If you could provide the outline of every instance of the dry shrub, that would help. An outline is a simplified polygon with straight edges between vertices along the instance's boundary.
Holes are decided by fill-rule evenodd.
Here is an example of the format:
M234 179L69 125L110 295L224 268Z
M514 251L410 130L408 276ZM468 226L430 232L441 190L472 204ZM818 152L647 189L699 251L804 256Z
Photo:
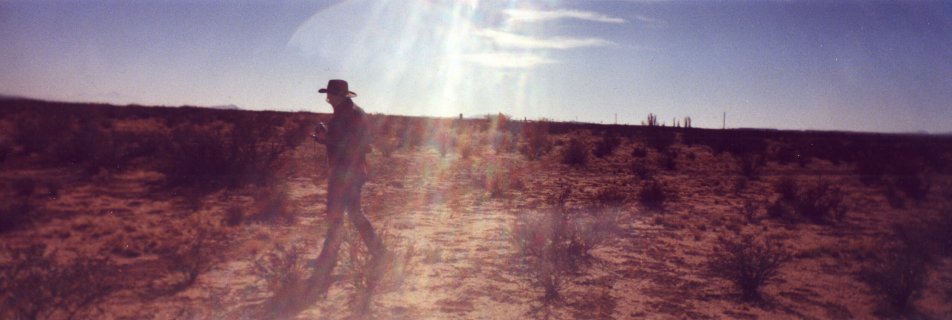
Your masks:
M470 173L472 181L475 186L484 190L489 193L490 197L495 198L501 198L507 196L511 190L516 189L524 188L523 174L517 170L513 170L507 169L502 163L489 163L483 167L471 169Z
M166 255L166 260L170 263L171 271L175 274L179 276L179 281L173 284L170 288L171 292L177 292L185 289L194 284L199 275L209 270L212 265L212 254L215 250L210 245L208 228L203 225L203 222L195 221L196 227L185 241L175 249Z
M800 188L790 179L782 179L774 188L782 197L768 208L768 215L775 218L794 218L791 213L795 213L798 217L806 219L813 223L822 224L828 224L840 221L844 218L848 209L843 203L844 192L827 181L820 181L811 186Z
M535 160L539 159L546 154L553 148L553 144L549 136L549 126L548 122L543 120L543 121L532 123L528 123L524 126L523 135L523 140L525 143L520 150L529 160Z
M118 269L109 259L79 257L65 263L58 263L54 252L47 254L43 245L34 245L26 248L12 248L4 246L2 252L10 254L0 269L0 301L5 311L0 315L14 319L95 318L95 314L102 310L94 309L101 301L118 289L113 278Z
M795 149L789 145L783 144L772 150L770 154L771 159L775 161L780 164L786 164L797 161L800 161L801 157L800 153Z
M900 192L910 199L920 203L925 198L931 188L928 178L924 175L916 175L907 175L887 176L882 178L882 183L884 184L886 196L890 203L895 208L901 208L905 206L905 200L900 196Z
M0 233L16 230L22 226L31 222L35 211L35 205L32 199L35 188L35 184L32 180L26 179L20 179L12 181L8 187L13 190L13 194L7 200L5 204L0 205Z
M678 156L677 150L673 149L665 149L662 153L662 157L659 159L661 167L668 171L672 171L676 170L677 166L676 160Z
M781 196L781 200L788 201L796 201L798 189L796 182L792 178L784 177L774 185L774 190Z
M914 301L921 297L927 274L926 264L920 258L913 254L905 244L885 244L885 248L872 263L861 271L860 277L880 299L881 304L878 311L883 316L892 318L902 315L910 315L915 312Z
M166 176L167 187L187 187L200 194L205 194L225 188L237 188L249 185L260 185L271 179L278 169L281 156L301 143L306 136L307 126L293 123L285 126L285 120L276 114L261 112L240 112L224 117L225 121L218 121L200 125L189 123L173 127L171 143L165 146L163 153L166 162L158 169Z
M757 222L755 215L758 209L758 205L753 202L754 201L749 200L745 200L742 210L743 215L744 213L745 219L748 223L753 223Z
M713 276L729 280L741 290L742 298L747 301L754 301L761 300L760 288L778 275L778 269L791 260L791 255L778 241L771 239L763 241L756 240L748 235L743 237L738 241L733 241L726 239L722 239L718 246L716 253L708 260L708 268Z
M661 182L657 180L651 180L644 185L638 194L638 199L642 205L652 210L662 210L667 199L665 188Z
M506 131L497 131L490 134L491 142L490 140L491 146L496 153L496 154L509 153L515 152L517 148L518 142L517 137L510 133Z
M457 146L458 151L462 159L468 159L478 151L479 146L478 137L473 136L468 134L460 137Z
M647 156L647 149L642 146L636 146L632 151L632 156L636 158L642 158L646 156Z
M596 145L593 151L594 155L599 158L603 158L606 156L611 155L614 151L621 143L621 139L617 135L612 132L608 132L603 134L602 138Z
M584 267L591 265L594 261L591 251L618 233L618 215L606 214L585 217L577 216L571 217L558 208L541 215L520 215L509 229L510 238L516 250L515 258L519 273L528 279L532 285L543 289L542 302L547 305L561 300L561 288Z
M749 179L757 179L759 176L765 163L764 157L758 154L744 154L741 155L738 163L740 168L741 174L745 177Z
M811 187L805 189L798 193L797 199L793 204L797 214L815 223L830 223L842 220L846 213L847 209L842 202L843 198L843 193L839 188L833 187L829 182L823 181Z
M642 180L648 180L653 177L653 173L646 162L642 160L632 162L632 171L636 176Z
M562 163L575 167L582 167L587 166L589 154L589 149L581 139L580 137L573 137L569 142L569 144L563 149L562 158Z
M652 127L647 130L645 138L646 140L646 144L660 152L666 150L669 146L673 145L676 139L675 131L657 127Z

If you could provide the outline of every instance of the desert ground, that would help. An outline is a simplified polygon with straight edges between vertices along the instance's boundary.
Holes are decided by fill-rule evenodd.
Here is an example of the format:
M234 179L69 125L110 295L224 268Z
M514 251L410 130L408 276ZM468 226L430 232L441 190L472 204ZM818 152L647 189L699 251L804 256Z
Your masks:
M654 124L632 126L516 120L502 114L474 119L417 118L371 114L375 148L369 155L372 176L363 189L362 207L393 255L383 279L371 284L367 251L348 222L334 282L325 298L309 299L293 294L309 273L323 242L328 172L324 147L307 138L315 123L329 119L328 114L260 112L179 107L116 106L9 100L0 102L0 206L0 319L794 319L952 319L952 136L733 129L706 129Z

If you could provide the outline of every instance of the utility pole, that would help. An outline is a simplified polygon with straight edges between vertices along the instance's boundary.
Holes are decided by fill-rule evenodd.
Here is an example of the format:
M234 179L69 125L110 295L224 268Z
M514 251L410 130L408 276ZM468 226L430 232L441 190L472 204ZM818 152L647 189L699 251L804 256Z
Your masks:
M618 124L617 113L614 114L615 118L614 124L616 125Z
M726 110L723 114L723 118L722 129L726 129Z

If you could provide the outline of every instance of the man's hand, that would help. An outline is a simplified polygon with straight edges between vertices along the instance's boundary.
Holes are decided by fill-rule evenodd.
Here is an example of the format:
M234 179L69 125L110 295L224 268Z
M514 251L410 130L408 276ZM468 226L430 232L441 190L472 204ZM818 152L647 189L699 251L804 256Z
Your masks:
M318 124L316 125L314 133L311 135L313 139L317 142L322 144L326 144L327 129L323 122L318 122Z

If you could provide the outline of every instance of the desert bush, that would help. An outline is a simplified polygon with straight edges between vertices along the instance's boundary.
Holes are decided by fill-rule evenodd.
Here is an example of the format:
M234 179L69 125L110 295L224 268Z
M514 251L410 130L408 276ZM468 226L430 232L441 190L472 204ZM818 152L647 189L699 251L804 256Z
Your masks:
M642 158L646 156L647 156L647 149L641 146L636 146L632 151L632 156L636 158Z
M580 268L590 265L593 261L592 250L612 237L617 232L617 216L607 214L588 218L570 217L560 209L538 216L525 215L519 216L509 229L510 239L517 250L515 258L520 274L526 276L531 283L543 289L542 302L546 304L562 300L560 290Z
M8 262L0 266L0 300L4 309L9 311L2 313L15 319L52 319L56 318L69 319L81 316L85 318L95 318L94 307L119 288L111 277L117 273L118 268L108 259L98 258L79 257L65 263L58 263L54 256L55 252L48 254L42 244L23 248L12 248L4 246L2 252L9 253Z
M791 202L796 201L797 196L798 188L796 181L789 177L785 177L780 180L774 185L774 190L781 196L781 200L789 201Z
M763 241L756 240L749 235L743 237L738 241L724 239L719 243L716 253L708 260L708 268L713 276L729 280L740 289L743 299L749 301L761 300L760 288L776 277L780 268L791 260L791 254L777 241L770 239Z
M525 125L523 132L523 140L525 143L521 149L521 152L530 160L537 160L549 152L553 148L553 144L549 136L549 127L547 121L541 121L539 122Z
M233 205L227 209L224 216L222 221L225 225L234 227L235 226L241 225L244 220L244 211L241 206Z
M931 187L926 176L922 175L911 175L901 175L888 178L887 188L896 188L911 199L917 202L923 201L931 188Z
M761 155L753 154L745 154L740 156L739 163L740 170L742 175L749 179L755 179L759 176L761 171L764 164L764 159Z
M686 130L683 138L686 144L696 144L708 146L715 155L727 152L735 155L752 154L758 154L762 155L766 153L767 143L762 132L751 130L739 130L735 129L725 130L714 130L695 129L691 130Z
M64 112L38 112L34 113L28 112L22 112L14 116L16 117L15 128L12 138L14 143L20 147L22 152L26 154L36 153L37 154L47 154L54 145L58 142L71 136L74 126L75 120L71 114Z
M207 271L212 265L212 254L214 250L210 245L210 241L208 241L209 233L203 222L196 222L197 226L185 241L167 254L165 258L170 263L170 271L180 278L170 288L170 292L177 292L185 289L194 284L199 275Z
M632 161L632 171L639 179L643 180L647 180L653 178L653 173L645 161L641 160L642 161Z
M757 204L750 200L745 200L744 205L742 209L742 213L744 214L745 220L749 223L754 223L757 221L755 215L758 208Z
M588 164L589 151L588 147L582 142L580 137L573 137L567 146L563 149L562 158L562 163L575 167L583 167Z
M819 181L814 185L801 188L791 179L785 178L775 184L775 190L782 196L775 203L768 207L768 215L774 218L793 218L793 213L814 223L825 224L841 221L847 212L847 208L843 203L844 193L827 181Z
M9 188L13 189L13 194L4 204L0 205L0 233L14 230L32 221L35 208L32 198L36 187L34 181L27 179L18 179L10 183Z
M508 153L515 152L518 141L514 135L506 131L495 131L491 136L491 146L496 153L497 154Z
M733 191L735 194L739 194L747 187L749 183L749 179L747 177L743 176L739 176L734 179Z
M842 202L843 198L843 193L839 188L833 187L829 182L821 182L811 187L805 189L798 193L797 200L792 204L798 215L806 218L815 223L828 223L841 220L844 216L847 209Z
M892 317L903 315L911 315L914 311L914 301L921 297L927 274L926 266L924 262L911 254L904 245L885 245L886 248L874 262L861 271L860 277L880 299L881 305L878 310L883 316Z
M307 131L298 128L303 125L285 129L283 119L272 113L254 113L242 112L225 119L231 122L214 122L201 126L185 124L173 129L171 143L165 146L164 154L164 163L158 170L166 175L166 187L188 187L199 193L209 193L225 188L236 188L248 185L261 185L267 183L278 169L280 157L303 141Z
M677 160L678 154L677 150L673 149L667 149L662 152L661 158L659 159L661 167L668 171L673 171L677 169Z
M794 211L787 202L783 201L776 201L767 207L767 215L772 218L777 219L788 219L794 217Z
M460 137L457 147L461 158L466 159L470 158L477 150L478 144L477 138L470 135L467 135Z
M646 132L645 137L647 145L659 151L663 151L670 146L674 144L676 136L674 130L668 130L663 128L651 127Z
M657 180L651 180L644 185L638 194L638 198L641 204L646 207L653 210L662 210L667 199L665 188L661 182Z
M785 144L775 148L771 154L771 159L780 164L785 164L797 161L802 157L793 147Z
M621 139L615 134L611 132L608 132L603 134L602 138L596 145L592 153L597 157L602 158L606 156L611 155L621 142Z

